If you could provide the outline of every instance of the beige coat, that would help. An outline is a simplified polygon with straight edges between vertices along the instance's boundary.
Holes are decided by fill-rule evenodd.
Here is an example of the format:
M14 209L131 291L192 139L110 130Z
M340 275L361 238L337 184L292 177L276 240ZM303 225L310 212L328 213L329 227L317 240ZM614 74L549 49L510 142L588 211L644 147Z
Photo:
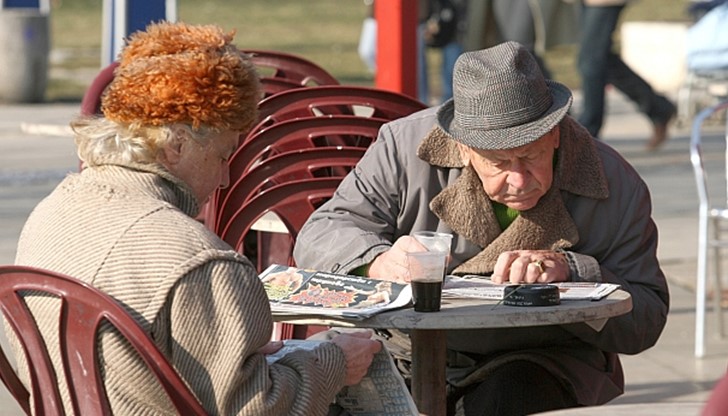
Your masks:
M268 365L264 356L255 352L268 342L272 329L271 314L265 293L252 264L193 218L197 214L198 205L188 188L166 172L149 166L122 166L110 164L70 175L33 211L24 228L19 242L16 263L49 269L79 278L115 297L135 316L186 381L208 412L214 415L322 415L343 383L345 364L343 350L328 342L314 351L293 354L273 365ZM103 338L101 358L114 414L121 415L151 415L174 414L150 375L115 335L107 332ZM50 344L58 314L55 302L35 298L34 307ZM58 369L58 354L52 357Z

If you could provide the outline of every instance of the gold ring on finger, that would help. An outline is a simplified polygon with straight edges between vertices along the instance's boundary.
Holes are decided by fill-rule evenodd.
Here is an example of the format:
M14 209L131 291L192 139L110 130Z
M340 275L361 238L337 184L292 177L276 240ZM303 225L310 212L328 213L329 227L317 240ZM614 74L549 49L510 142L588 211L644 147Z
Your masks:
M531 263L531 264L535 265L538 269L540 274L544 273L545 269L543 265L543 260L537 260Z

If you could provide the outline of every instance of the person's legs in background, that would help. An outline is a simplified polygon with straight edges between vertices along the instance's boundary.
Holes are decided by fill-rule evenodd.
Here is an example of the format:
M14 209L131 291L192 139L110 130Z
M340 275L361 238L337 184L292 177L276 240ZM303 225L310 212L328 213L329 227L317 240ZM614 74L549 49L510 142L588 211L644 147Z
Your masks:
M645 114L653 124L653 133L646 147L651 150L656 149L666 140L668 123L676 116L676 106L665 97L656 93L648 83L624 63L620 56L612 51L612 36L624 6L590 7L585 5L582 10L581 25L582 35L578 59L578 66L582 80L583 106L579 121L596 139L603 125L605 109L605 95L604 88L608 82L623 93L638 106L639 111Z
M676 106L664 96L656 93L650 85L623 62L619 56L611 54L608 65L608 82L628 96L651 121L653 125L653 134L648 143L647 147L651 150L656 149L666 140L668 124L676 114L677 110Z
M424 33L426 28L426 23L422 23L418 25L417 32L417 75L418 99L426 105L430 105L429 98L428 71L427 64L427 52Z
M581 39L577 61L578 70L581 76L581 85L583 97L582 111L578 118L579 122L589 131L591 135L597 138L603 124L605 105L605 88L608 78L610 55L614 55L612 51L612 34L616 27L623 6L593 7L584 5L581 14Z
M545 78L550 79L552 78L550 71L541 57L535 53L535 44L536 38L533 14L529 1L497 0L492 0L492 9L497 28L498 35L501 42L506 41L515 41L520 43L526 47L532 54L535 58Z
M441 76L442 88L442 93L440 99L440 104L453 97L453 86L452 88L453 72L454 66L457 59L463 52L463 47L459 42L455 41L449 43L441 48L442 58Z

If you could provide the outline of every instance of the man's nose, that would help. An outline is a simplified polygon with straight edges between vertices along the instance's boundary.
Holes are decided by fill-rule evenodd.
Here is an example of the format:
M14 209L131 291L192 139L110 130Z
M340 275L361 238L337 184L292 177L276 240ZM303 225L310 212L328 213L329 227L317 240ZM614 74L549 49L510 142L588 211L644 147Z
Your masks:
M518 189L523 189L527 186L528 182L529 174L523 163L517 162L511 163L511 168L508 174L507 183L511 186Z

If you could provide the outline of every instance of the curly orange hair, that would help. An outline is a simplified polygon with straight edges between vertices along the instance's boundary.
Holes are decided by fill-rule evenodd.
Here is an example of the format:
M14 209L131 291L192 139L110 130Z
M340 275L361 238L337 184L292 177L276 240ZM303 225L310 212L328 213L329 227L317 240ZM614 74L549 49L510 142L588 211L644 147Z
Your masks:
M102 98L102 110L106 118L118 122L141 126L160 126L176 123L186 123L196 129L203 125L219 130L230 130L248 131L257 119L257 103L261 96L261 89L258 75L249 57L232 44L234 32L226 34L216 25L190 25L183 23L160 22L151 24L144 31L133 34L119 57L120 64L111 83Z

